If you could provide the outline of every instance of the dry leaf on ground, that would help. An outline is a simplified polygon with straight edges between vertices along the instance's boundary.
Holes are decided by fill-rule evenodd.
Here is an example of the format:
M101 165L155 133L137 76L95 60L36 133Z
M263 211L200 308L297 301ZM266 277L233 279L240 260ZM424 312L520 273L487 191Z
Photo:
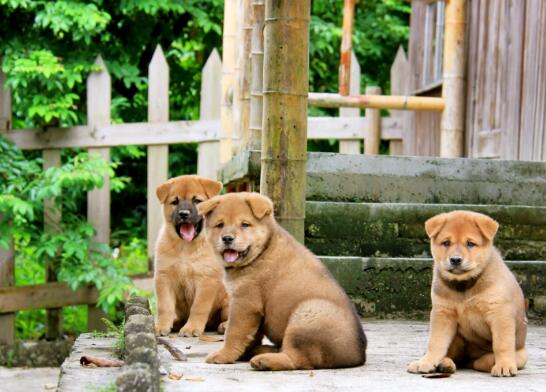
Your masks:
M429 373L427 374L423 374L422 377L425 378L435 379L438 378L446 378L451 376L451 373Z
M82 366L91 367L95 366L98 367L120 367L124 365L124 361L118 360L119 359L114 359L102 358L89 355L85 355L80 358L80 363Z
M215 335L202 335L198 337L200 341L209 342L221 342L224 340L223 337Z
M184 380L186 381L199 382L203 382L206 380L200 377L185 377Z
M57 388L57 384L50 383L46 383L44 386L44 389L47 390L52 390Z
M176 373L172 372L174 373L169 373L168 377L169 379L178 381L178 380L182 379L183 375L180 373Z

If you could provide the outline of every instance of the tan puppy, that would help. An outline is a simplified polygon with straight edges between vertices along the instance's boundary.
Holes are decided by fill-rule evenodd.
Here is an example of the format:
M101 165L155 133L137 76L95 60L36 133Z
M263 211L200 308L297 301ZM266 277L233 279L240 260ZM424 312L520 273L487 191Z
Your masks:
M162 204L164 222L159 234L155 251L155 274L154 279L158 313L156 321L156 334L167 335L173 327L184 336L198 336L202 334L206 326L223 331L223 323L227 318L228 297L223 284L223 269L217 262L215 253L203 234L203 218L197 211L197 204L218 194L223 186L220 182L198 176L188 175L173 178L159 186L156 191L157 196Z
M260 370L281 370L350 367L362 365L365 361L366 339L352 303L327 270L314 255L277 224L273 216L273 204L268 198L256 193L232 193L222 196L217 196L199 205L199 211L206 216L207 236L214 248L219 262L226 268L226 283L231 297L229 318L224 347L219 351L208 356L207 363L232 363L243 357L253 356L250 362L253 368ZM264 334L273 342L276 346L261 346Z
M518 369L523 368L527 360L527 352L524 348L527 322L522 291L513 275L503 261L499 253L493 246L493 240L498 228L498 223L486 215L465 211L455 211L436 215L425 223L425 229L431 240L431 249L434 260L434 268L431 294L432 298L432 309L430 319L430 333L427 353L420 359L409 364L408 371L412 373L454 372L457 365L467 366L480 371L490 372L494 376L515 376Z

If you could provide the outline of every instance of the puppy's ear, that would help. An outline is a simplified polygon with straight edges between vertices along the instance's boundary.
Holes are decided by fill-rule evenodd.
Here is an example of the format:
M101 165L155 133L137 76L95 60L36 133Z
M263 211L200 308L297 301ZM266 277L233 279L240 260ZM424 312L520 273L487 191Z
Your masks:
M247 202L256 218L261 219L265 216L273 213L274 206L272 201L268 198L258 193L248 193L245 198L246 202Z
M205 216L212 212L216 207L220 204L222 196L215 196L210 199L202 202L197 205L198 213L201 215Z
M474 220L476 224L480 230L483 236L488 240L492 240L498 230L499 224L494 220L488 216L483 214L475 214Z
M156 194L160 202L163 204L166 200L167 199L172 182L170 180L168 181L163 183L156 188Z
M446 215L447 214L444 213L437 215L429 219L425 222L425 229L427 234L431 239L435 237L437 235L444 225L447 219Z
M209 199L219 194L222 188L222 183L215 180L210 179L206 178L199 178L199 182L203 187L207 196Z

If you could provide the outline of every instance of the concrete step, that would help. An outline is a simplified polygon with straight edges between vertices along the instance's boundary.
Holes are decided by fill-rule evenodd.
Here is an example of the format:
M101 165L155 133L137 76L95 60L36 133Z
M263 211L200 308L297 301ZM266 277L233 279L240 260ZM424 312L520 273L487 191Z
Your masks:
M306 199L311 200L318 200L407 203L458 204L493 204L546 206L546 162L537 162L467 159L447 159L443 158L353 155L327 153L309 153L307 164L307 180ZM233 158L219 173L219 179L226 185L248 180L255 185L259 185L260 168L260 153L247 151Z
M429 258L373 258L351 257L332 257L320 256L321 260L329 269L333 275L352 299L361 315L368 317L393 318L408 318L427 319L431 308L430 291L432 275L433 260ZM507 261L506 263L515 275L523 290L525 297L529 299L529 316L533 322L544 323L546 319L546 261Z
M331 256L371 256L398 257L429 256L429 242L424 229L424 222L429 218L439 213L459 209L465 209L484 213L491 216L501 224L495 243L505 258L511 260L546 260L546 207L491 205L426 204L416 203L373 203L319 202L311 201L306 203L306 218L305 223L306 245L317 254Z

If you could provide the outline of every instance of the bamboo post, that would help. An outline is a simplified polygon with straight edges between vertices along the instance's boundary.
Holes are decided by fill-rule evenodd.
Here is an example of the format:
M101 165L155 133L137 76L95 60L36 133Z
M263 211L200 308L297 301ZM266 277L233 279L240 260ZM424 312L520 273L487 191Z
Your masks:
M310 0L291 1L267 0L265 4L263 106L263 127L260 188L262 193L270 197L274 202L277 221L300 242L304 242L305 189L307 138L308 53L310 10Z
M0 287L7 287L14 286L15 282L14 267L14 259L13 246L10 242L8 249L0 248ZM5 74L0 70L0 131L5 131L11 128L12 113L11 100L11 91L5 85ZM7 313L5 314L0 314L0 342L6 343L10 345L15 342L15 313ZM0 222L3 218L0 214Z
M261 150L263 103L263 43L264 7L264 0L252 0L252 27L251 50L251 84L250 107L249 134L249 141L247 146L249 150Z
M46 309L45 335L47 340L61 339L63 330L63 312L61 308ZM44 203L44 230L54 233L58 231L61 220L61 210L56 208L54 204L54 200L46 200ZM43 150L43 169L46 170L51 167L59 167L61 164L61 150L57 149L51 150ZM59 263L57 259L47 257L45 261L46 277L46 282L54 282L58 280L57 275L59 267Z
M237 134L238 145L235 147L237 151L248 149L249 137L250 101L250 87L251 71L250 52L252 31L251 12L251 0L239 0L240 21L237 54L236 79L236 88L234 91L234 99L237 104L234 108L235 127Z
M310 106L324 107L328 108L351 107L398 110L427 111L444 111L444 99L435 97L409 96L366 95L354 96L342 96L338 94L326 93L308 93L308 102Z
M222 89L221 76L222 65L220 56L215 48L211 53L204 66L202 72L202 76L200 102L200 120L218 120L221 116L221 93ZM197 174L206 177L216 179L219 166L219 143L215 141L211 142L203 142L198 145L198 151Z
M149 262L149 270L153 270L153 260L155 244L162 222L162 216L161 207L156 196L156 188L161 184L167 181L168 175L168 159L169 149L168 145L147 146L147 254ZM157 45L148 68L148 122L152 123L157 122L165 122L169 121L169 68L163 52L160 45Z
M87 103L88 125L95 127L110 124L111 118L111 80L106 66L100 55L96 59L95 64L101 67L100 71L95 71L90 74L87 79ZM87 220L96 229L95 241L109 244L110 240L110 180L108 176L105 176L102 188L89 191L87 197ZM106 316L102 310L94 305L88 305L88 330L104 330L105 326L101 319ZM98 155L106 161L110 161L110 148L89 148L89 153Z
M379 109L366 108L365 115L367 127L364 145L364 150L365 154L372 154L376 155L379 154L379 149L381 137L380 133L381 131L381 122L380 113ZM366 95L380 95L381 91L380 87L374 86L368 86L365 91Z
M235 58L235 43L236 21L236 0L224 0L224 7L223 44L222 71L222 99L221 116L220 149L220 163L225 163L232 157L232 145L233 117L232 107L233 101L234 70Z
M351 77L352 43L352 33L354 16L355 0L344 0L342 30L341 53L339 72L339 94L346 97L350 92Z
M445 108L443 112L441 122L440 157L462 157L464 153L464 127L465 109L464 94L465 72L465 20L466 0L448 0L445 7L444 57L442 96L445 102Z
M350 86L349 95L360 95L360 81L361 71L354 51L351 52L350 73ZM349 141L339 140L339 152L345 154L361 154L361 140ZM339 117L360 117L360 108L339 108Z

